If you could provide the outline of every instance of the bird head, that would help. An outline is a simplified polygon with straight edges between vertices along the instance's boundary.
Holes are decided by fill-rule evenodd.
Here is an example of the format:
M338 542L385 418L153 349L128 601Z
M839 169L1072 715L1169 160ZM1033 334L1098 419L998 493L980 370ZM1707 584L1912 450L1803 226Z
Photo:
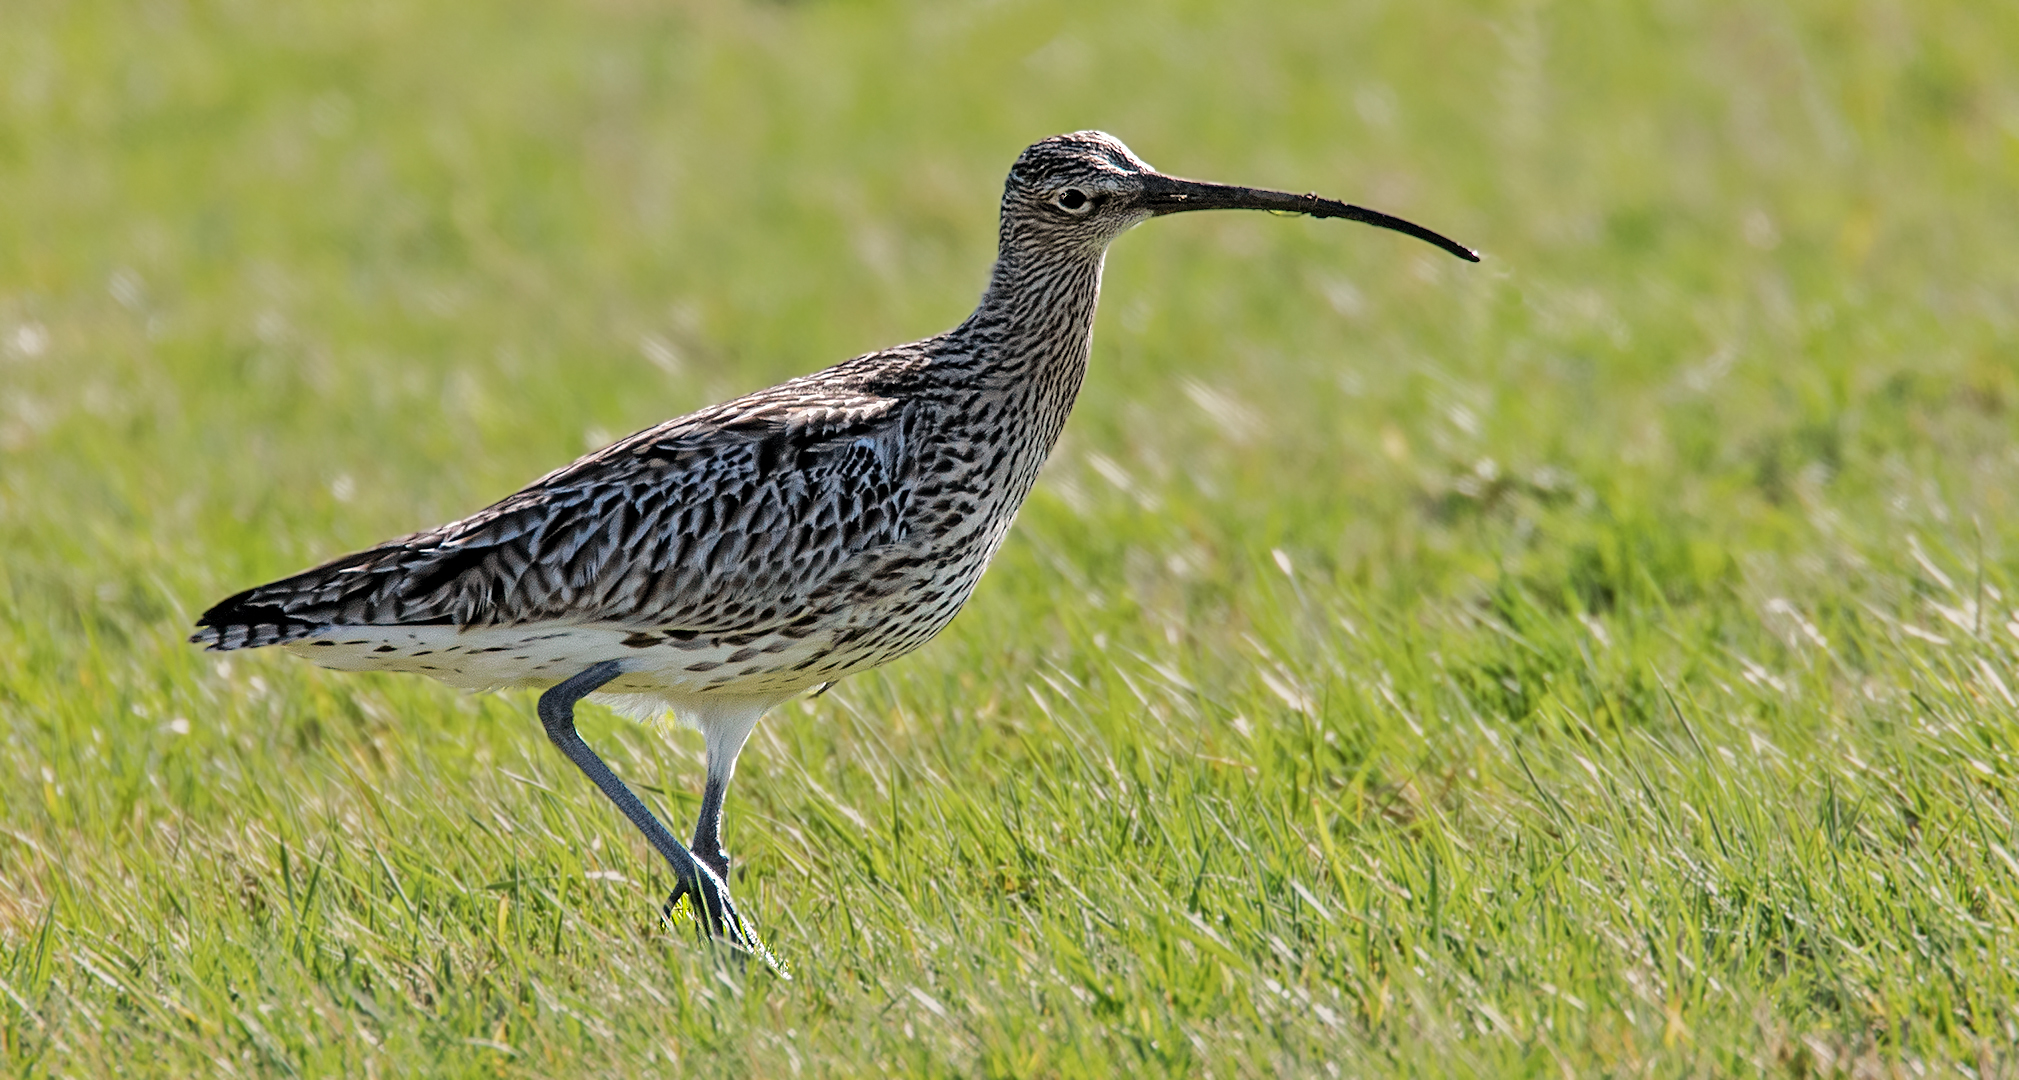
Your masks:
M1252 209L1354 220L1411 235L1468 261L1478 261L1478 254L1444 236L1390 215L1316 196L1190 180L1159 173L1111 135L1097 131L1083 131L1046 138L1025 149L1012 167L1005 185L1001 234L1005 247L1031 245L1050 250L1068 250L1098 256L1114 238L1149 217L1206 209Z

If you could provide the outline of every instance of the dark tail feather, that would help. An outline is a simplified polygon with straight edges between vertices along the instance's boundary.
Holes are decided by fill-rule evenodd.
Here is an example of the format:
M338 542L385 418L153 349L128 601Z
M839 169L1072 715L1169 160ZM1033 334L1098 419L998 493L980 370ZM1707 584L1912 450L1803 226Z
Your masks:
M268 587L263 586L239 593L213 606L197 620L198 631L190 636L190 642L206 645L210 651L223 651L288 643L311 635L320 627L319 623L290 614L277 604L254 598Z

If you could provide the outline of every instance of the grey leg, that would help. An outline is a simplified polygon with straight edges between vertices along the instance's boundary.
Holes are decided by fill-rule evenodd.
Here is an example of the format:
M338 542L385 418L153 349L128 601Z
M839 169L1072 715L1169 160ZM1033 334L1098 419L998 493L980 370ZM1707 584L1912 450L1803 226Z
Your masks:
M707 781L691 845L694 855L726 884L729 877L729 857L721 848L719 831L726 782L711 773Z
M591 667L543 693L538 703L538 712L548 737L622 812L669 863L678 881L668 907L684 896L693 896L707 931L744 949L761 949L730 902L727 889L720 876L679 842L578 734L572 713L577 702L618 676L623 670L617 661L607 661ZM719 814L719 795L714 803Z
M727 883L730 859L721 847L720 830L725 795L740 752L757 723L773 702L756 699L721 698L694 702L683 716L701 730L705 738L707 780L691 846L696 858L709 867L718 877Z

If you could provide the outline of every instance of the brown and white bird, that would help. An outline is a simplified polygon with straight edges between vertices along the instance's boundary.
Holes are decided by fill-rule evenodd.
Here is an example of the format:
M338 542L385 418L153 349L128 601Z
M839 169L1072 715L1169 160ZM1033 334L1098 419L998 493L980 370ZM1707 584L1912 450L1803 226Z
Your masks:
M1085 374L1106 247L1124 231L1151 217L1192 210L1253 209L1359 221L1415 236L1471 262L1479 256L1445 237L1387 215L1316 196L1206 183L1161 175L1107 133L1086 131L1046 138L1021 152L1004 185L997 261L975 312L955 329L865 356L652 427L595 452L464 519L385 543L220 601L199 619L192 641L220 650L279 645L330 669L416 672L465 688L546 687L537 708L548 736L667 858L678 883L669 903L692 896L703 925L738 946L769 955L731 903L719 828L723 797L740 750L759 719L779 702L910 653L945 628L974 589L1061 432ZM592 692L638 714L670 710L705 736L708 781L691 845L683 845L576 734L573 706Z

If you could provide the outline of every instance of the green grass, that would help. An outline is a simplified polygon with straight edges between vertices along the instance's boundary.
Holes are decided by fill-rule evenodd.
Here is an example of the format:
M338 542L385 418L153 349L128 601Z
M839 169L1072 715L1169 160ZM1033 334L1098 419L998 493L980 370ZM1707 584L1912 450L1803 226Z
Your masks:
M0 1072L24 1075L1433 1075L2014 1074L2019 1048L2019 6L1974 1L1598 4L1312 2L1256 8L1193 3L109 3L14 0L0 29ZM745 755L726 819L738 893L793 975L727 966L656 915L669 875L540 734L526 694L471 698L413 678L337 676L282 655L202 655L182 641L194 613L227 592L477 507L614 434L959 320L985 280L1001 173L1029 140L1101 126L1169 172L1330 193L1416 219L1485 251L1476 268L1399 237L1341 223L1211 214L1154 223L1116 245L1086 393L1046 476L966 615L917 655L769 718ZM584 732L683 825L698 804L700 744L585 709Z

